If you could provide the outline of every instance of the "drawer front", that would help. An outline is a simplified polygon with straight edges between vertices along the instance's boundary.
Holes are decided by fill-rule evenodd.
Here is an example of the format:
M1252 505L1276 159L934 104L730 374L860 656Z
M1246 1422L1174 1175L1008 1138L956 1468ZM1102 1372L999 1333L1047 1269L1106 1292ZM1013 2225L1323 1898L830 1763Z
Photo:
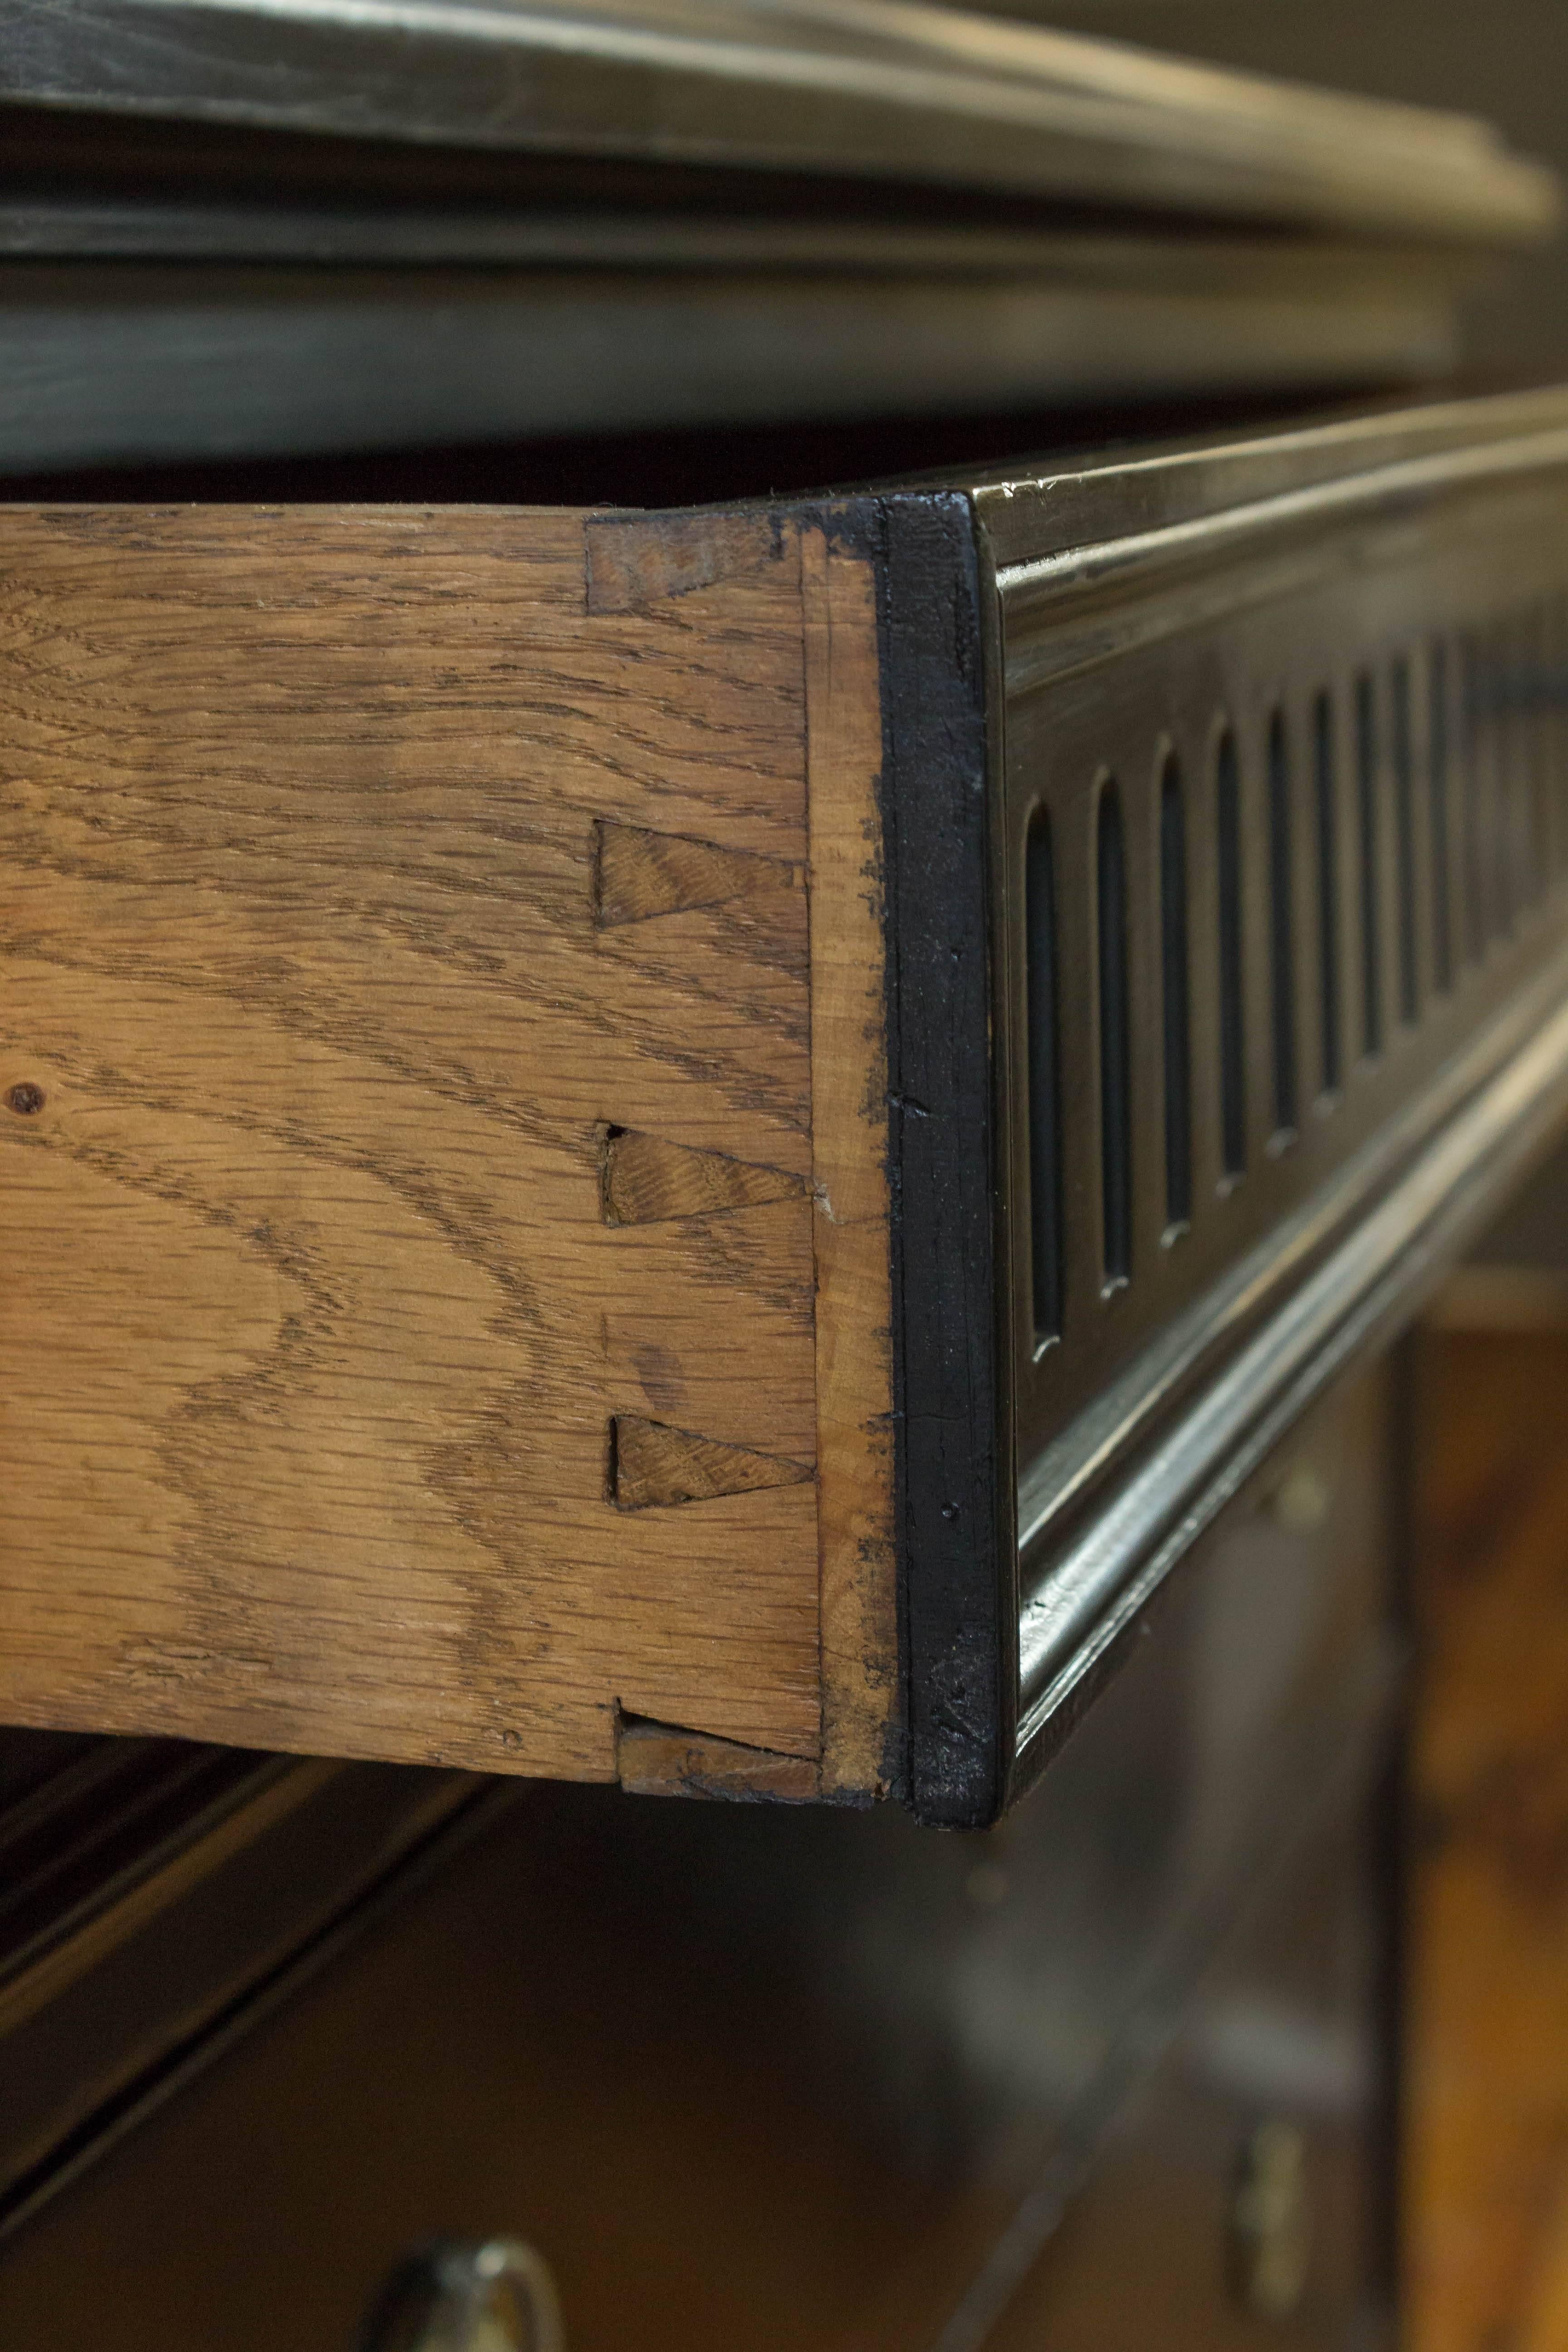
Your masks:
M1373 1877L1378 1832L1375 1807L1320 1820L1268 1879L1194 1998L1190 2018L1158 2071L1126 2108L1029 2274L982 2336L988 2352L1129 2352L1151 2340L1203 2352L1265 2352L1271 2347L1332 2348L1392 2341L1393 2294L1391 2075L1384 2030L1387 1934ZM950 2329L942 2352L964 2338L961 2323Z
M989 950L991 1065L959 1060L946 1041L977 1018L963 981L900 950L895 1032L900 1162L913 1774L921 1802L949 1819L1003 1801L1043 1765L1135 1641L1152 1599L1227 1497L1350 1359L1384 1339L1560 1129L1568 1103L1568 577L1563 564L1568 413L1556 394L1010 474L975 484L983 612L992 626L988 823L963 824L933 786L893 845L896 915L970 968ZM932 1263L970 1311L938 1344L927 1323ZM982 1655L973 1628L991 1611L995 1639ZM986 1544L964 1533L989 1508Z

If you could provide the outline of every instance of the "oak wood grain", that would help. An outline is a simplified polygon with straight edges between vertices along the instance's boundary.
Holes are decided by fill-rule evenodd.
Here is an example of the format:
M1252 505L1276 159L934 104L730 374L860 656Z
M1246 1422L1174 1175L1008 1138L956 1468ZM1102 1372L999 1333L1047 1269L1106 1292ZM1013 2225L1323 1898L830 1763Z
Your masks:
M821 1381L845 1382L842 1245L802 1180L846 1187L839 1146L813 1132L813 1089L825 1082L809 990L829 950L799 876L830 893L837 852L806 802L801 570L773 537L680 570L678 596L590 595L584 517L552 510L7 509L0 519L0 703L7 786L0 803L0 1162L12 1264L0 1316L0 1457L10 1500L0 1553L0 1710L11 1719L556 1774L613 1775L620 1712L812 1764L820 1746L819 1573L835 1657L867 1653L838 1597L864 1587L857 1513L806 1482L626 1512L605 1491L609 1423L637 1416L811 1467L824 1433ZM643 1223L605 1218L605 1137L618 1129L795 1179L795 1187ZM675 889L606 925L604 845L639 834L685 845L641 860L662 876L740 872L741 891Z
M821 1587L824 1791L831 1794L872 1791L887 1785L899 1721L893 1483L891 1317L881 811L882 742L875 574L865 554L816 528L802 534L801 566L806 697L811 954L814 1244L816 1254L816 1387Z
M778 890L800 890L805 882L803 868L781 859L625 824L600 823L595 833L595 908L600 924L608 927L646 920L653 916L769 897Z

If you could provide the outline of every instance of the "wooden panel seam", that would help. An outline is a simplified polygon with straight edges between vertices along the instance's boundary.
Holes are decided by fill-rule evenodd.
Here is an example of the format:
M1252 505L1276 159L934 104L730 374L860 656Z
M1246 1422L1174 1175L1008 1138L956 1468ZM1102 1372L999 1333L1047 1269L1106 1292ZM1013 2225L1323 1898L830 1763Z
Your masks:
M776 1145L742 1129L700 1150L659 1134L658 1118L616 1125L619 1107L607 1103L602 1139L602 1213L636 1254L703 1250L733 1267L737 1280L782 1306L797 1296L808 1382L814 1375L812 1214L806 1166L784 1166ZM602 817L594 830L594 920L604 940L668 940L672 970L692 920L716 920L736 946L798 994L802 1053L808 1030L807 872L804 858L721 845L696 830L658 830ZM595 617L648 615L681 633L730 635L740 601L763 593L788 604L799 656L798 534L771 515L590 516L584 523L587 613ZM796 1390L775 1341L736 1388L774 1400L775 1412L742 1443L670 1401L627 1409L619 1376L609 1387L608 1496L619 1512L653 1516L674 1530L728 1502L731 1513L795 1486L815 1528L815 1393L804 1395L810 1433L775 1412ZM818 1794L817 1738L752 1742L710 1722L700 1690L675 1720L626 1690L616 1706L617 1777L637 1792L799 1800ZM803 1160L809 1161L809 1062L800 1131ZM663 1336L648 1324L643 1353L663 1355ZM774 1232L773 1262L758 1263L758 1240ZM801 815L804 822L804 698L800 708ZM816 1646L815 1575L811 1637Z

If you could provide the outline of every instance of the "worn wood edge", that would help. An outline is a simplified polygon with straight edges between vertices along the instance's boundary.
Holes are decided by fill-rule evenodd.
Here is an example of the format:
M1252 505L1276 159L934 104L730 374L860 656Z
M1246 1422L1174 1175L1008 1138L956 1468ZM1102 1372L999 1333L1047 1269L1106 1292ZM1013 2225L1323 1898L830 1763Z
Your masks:
M808 1803L824 1794L816 1759L754 1748L715 1736L643 1720L622 1720L617 1737L617 1776L624 1790L632 1794L727 1799L732 1801Z
M1016 1695L1016 1569L1007 1417L998 1389L1000 1361L994 1001L990 930L991 824L1004 734L993 717L1001 681L997 609L968 495L937 489L879 502L885 760L889 1161L897 1171L892 1228L897 1523L904 1790L917 1819L948 1828L981 1828L995 1819L1009 1800Z
M584 529L586 610L591 614L622 614L689 593L790 559L793 536L767 509L744 508L655 513L611 513L588 517Z
M870 553L814 524L801 532L801 593L805 668L816 1342L824 1794L842 1798L882 1795L897 1782L899 1654L894 1507L893 1381L881 787L881 680L875 566Z

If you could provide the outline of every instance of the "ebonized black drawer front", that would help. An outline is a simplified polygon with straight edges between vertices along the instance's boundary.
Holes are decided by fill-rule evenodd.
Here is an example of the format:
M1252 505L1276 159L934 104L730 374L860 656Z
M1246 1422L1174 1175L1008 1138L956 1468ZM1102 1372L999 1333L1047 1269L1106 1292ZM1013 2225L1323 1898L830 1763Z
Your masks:
M903 768L894 805L896 1127L901 1148L909 1615L916 1802L958 1818L989 1787L992 1803L1035 1770L1096 1690L1144 1605L1214 1512L1339 1367L1395 1327L1550 1135L1568 1102L1564 886L1568 870L1568 407L1553 394L1024 472L975 485L978 628L990 628L986 812L950 765L946 801ZM992 1604L973 1525L993 1509L1003 1598ZM967 1489L956 1427L967 1417L974 1444ZM999 1608L990 1651L976 1631ZM990 950L989 996L973 967Z
M1348 2340L1378 2346L1392 2336L1394 2284L1388 2163L1391 2084L1386 2042L1386 1888L1379 1884L1380 1825L1374 1804L1326 1811L1277 1858L1194 1994L1183 2030L1156 2073L1128 2103L1027 2275L997 2302L994 2325L980 2332L983 2283L941 2343L941 2352L984 2341L987 2352L1113 2352L1152 2336L1185 2352L1265 2352L1286 2330L1291 2344L1334 2352Z

